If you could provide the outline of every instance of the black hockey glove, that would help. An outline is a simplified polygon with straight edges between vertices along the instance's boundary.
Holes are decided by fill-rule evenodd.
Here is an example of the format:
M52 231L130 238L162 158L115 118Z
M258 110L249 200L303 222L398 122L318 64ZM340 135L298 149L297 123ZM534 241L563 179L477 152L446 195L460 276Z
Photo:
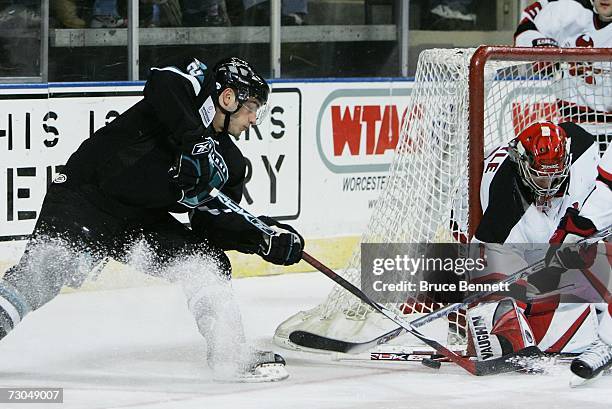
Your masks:
M280 223L269 217L260 215L259 219L278 232L273 236L264 235L262 243L260 247L259 254L263 259L274 264L281 265L291 265L301 261L302 253L304 246L304 239L295 229L288 225Z
M179 198L178 202L190 208L194 208L211 199L209 193L212 188L220 189L228 181L228 171L223 157L216 151L215 142L212 138L208 137L201 142L196 143L190 147L189 152L184 152L178 156L175 166L170 169L170 174L176 182L182 192L182 196Z
M570 206L566 211L559 224L549 241L552 244L560 244L565 242L572 243L595 234L597 230L594 224L590 219L580 216L578 210Z
M588 237L596 233L597 229L590 219L580 216L578 210L574 208L568 208L559 225L549 241L551 245L547 252L545 260L547 266L555 265L560 266L566 269L583 269L591 267L597 254L597 244L576 244L576 242L583 238Z
M583 269L590 268L593 264L597 255L597 243L591 244L564 244L559 247L559 245L551 245L546 256L546 266L553 266L558 265L565 269Z

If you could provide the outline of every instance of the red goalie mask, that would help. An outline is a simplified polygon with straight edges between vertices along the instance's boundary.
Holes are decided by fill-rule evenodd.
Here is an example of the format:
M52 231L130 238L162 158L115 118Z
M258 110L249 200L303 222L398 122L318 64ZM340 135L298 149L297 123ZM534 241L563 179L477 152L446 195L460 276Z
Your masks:
M538 122L527 127L514 139L510 143L510 154L513 161L517 163L520 176L524 183L535 194L537 206L545 206L549 199L555 195L569 174L570 162L569 141L564 130L551 122Z

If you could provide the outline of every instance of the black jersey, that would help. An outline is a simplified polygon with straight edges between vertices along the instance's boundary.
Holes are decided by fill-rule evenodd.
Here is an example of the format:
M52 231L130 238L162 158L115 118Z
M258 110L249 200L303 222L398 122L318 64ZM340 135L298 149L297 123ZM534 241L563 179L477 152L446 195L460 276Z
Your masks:
M183 67L177 66L152 69L144 88L144 98L81 144L77 151L69 158L65 170L68 185L91 197L98 206L119 217L139 219L169 212L185 212L190 210L177 203L183 193L168 172L181 152L190 152L191 146L209 136L218 142L216 149L225 159L229 172L229 180L222 190L235 200L240 201L245 171L245 159L228 134L215 132L212 126L214 107L211 99L216 95L214 78L210 69L195 59Z
M239 216L225 210L221 203L214 199L195 211L176 202L182 197L182 191L168 172L180 154L192 151L193 145L208 137L216 141L216 150L223 158L228 170L228 181L219 189L237 203L241 202L246 172L246 160L229 134L215 132L211 122L215 112L212 98L216 96L215 83L211 70L197 60L193 60L182 68L175 66L152 69L144 90L144 98L81 144L65 165L66 187L78 191L103 211L126 221L128 225L144 225L164 220L169 212L180 213L192 210L191 220L194 233L223 249L235 249L246 252L256 252L262 239L261 233Z

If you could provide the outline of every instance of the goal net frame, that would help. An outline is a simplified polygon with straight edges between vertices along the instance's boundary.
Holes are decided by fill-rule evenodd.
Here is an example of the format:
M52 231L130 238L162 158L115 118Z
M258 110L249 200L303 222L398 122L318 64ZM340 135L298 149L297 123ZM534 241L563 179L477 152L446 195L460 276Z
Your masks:
M381 234L376 232L377 210L385 207L385 200L398 202L398 198L390 196L400 189L392 186L395 173L411 173L397 164L411 154L408 138L414 137L410 117L423 115L423 106L418 98L421 92L435 92L434 87L443 88L455 80L454 72L445 77L447 71L458 70L457 87L462 93L456 102L445 102L448 109L439 115L452 117L457 123L437 128L433 125L425 131L413 131L429 135L435 139L431 144L445 144L435 131L451 129L458 135L467 135L467 148L461 144L457 145L463 152L461 159L467 161L467 169L459 167L453 176L453 169L447 169L445 178L456 178L453 192L440 192L449 201L452 195L464 194L468 201L457 208L445 207L451 222L455 222L452 212L457 209L458 228L446 226L451 235L445 232L442 239L432 239L431 231L413 242L467 242L473 237L482 215L480 192L486 150L491 148L485 145L486 134L498 133L489 129L491 120L487 116L487 94L495 82L507 81L503 73L516 67L516 79L509 77L513 81L544 81L551 72L558 69L559 83L567 83L568 67L589 68L607 74L604 86L612 87L612 81L606 82L612 75L612 65L593 69L598 63L612 63L612 48L531 48L500 46L482 46L476 49L425 50L419 58L415 82L399 142L389 172L389 179L374 209L361 243L379 242ZM383 333L396 326L354 298L343 304L338 298L347 296L336 286L324 302L311 310L297 313L278 326L274 338L275 343L288 349L308 350L289 342L289 334L297 329L345 341L360 342ZM440 340L446 335L448 346L465 345L465 316L454 312L452 317L436 320L429 329L423 328L423 332ZM444 304L424 302L422 298L394 304L394 311L405 314L410 321L438 308ZM434 71L423 74L427 56L436 51L451 56L448 69L441 65L442 84L432 84L431 78L439 74ZM520 126L503 122L497 125L509 128L513 133L538 120L548 119L549 112L545 110L533 114L529 111ZM343 276L359 287L359 248L357 248L351 261ZM409 351L422 345L413 338L394 341L398 350ZM607 142L612 134L612 106L605 113L605 125L610 125L610 131L604 131ZM559 100L559 95L547 89L553 99L555 107ZM447 151L439 160L455 161ZM404 181L398 185L412 189L416 187ZM526 70L528 79L520 79L520 73ZM398 235L389 239L388 243L397 243ZM577 122L582 118L583 113L577 113ZM441 58L436 64L445 64L445 59ZM459 160L455 166L466 166ZM461 116L455 111L466 110ZM597 88L593 87L593 94L597 95ZM558 116L565 117L564 113L557 112ZM433 192L426 193L432 198Z
M586 56L590 62L601 62L612 61L612 48L566 48L544 47L540 48L520 47L488 46L481 46L476 50L471 59L468 84L470 90L469 101L470 110L469 115L469 135L470 141L468 169L469 175L469 183L468 187L470 208L469 238L473 237L482 215L482 210L479 197L480 193L481 177L484 165L484 151L485 85L485 66L487 61L494 59L500 61L533 60L536 56L538 61L554 63L560 61L583 61Z

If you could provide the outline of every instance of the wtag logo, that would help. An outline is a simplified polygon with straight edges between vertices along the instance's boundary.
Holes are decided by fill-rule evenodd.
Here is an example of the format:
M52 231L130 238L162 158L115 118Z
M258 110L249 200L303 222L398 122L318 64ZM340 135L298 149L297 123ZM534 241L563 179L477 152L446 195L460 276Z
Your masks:
M370 89L343 89L332 92L322 103L317 120L317 146L319 154L324 164L335 173L376 172L384 172L388 171L393 153L399 142L403 121L413 116L407 112L407 97L412 89L406 88Z

